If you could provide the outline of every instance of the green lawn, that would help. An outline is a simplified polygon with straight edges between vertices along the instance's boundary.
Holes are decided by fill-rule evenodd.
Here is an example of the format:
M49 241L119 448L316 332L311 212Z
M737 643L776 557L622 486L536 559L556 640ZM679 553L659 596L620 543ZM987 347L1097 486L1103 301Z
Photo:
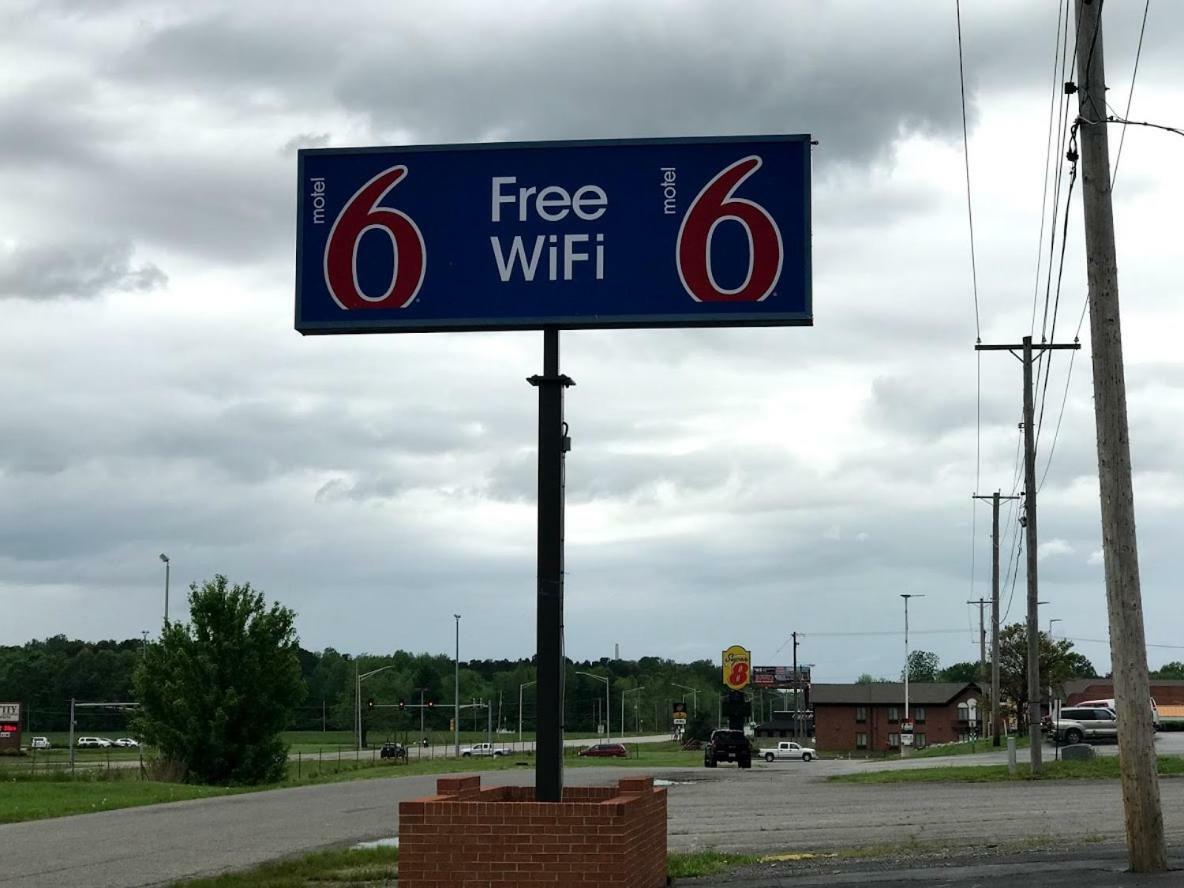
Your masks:
M392 884L397 872L398 848L381 847L372 849L356 849L320 852L294 859L267 864L248 871L211 878L174 883L177 887L192 888L305 888L310 885L371 886Z
M922 782L959 782L970 783L997 782L1013 780L1116 779L1120 777L1118 757L1112 756L1101 756L1089 761L1066 761L1045 762L1041 772L1033 778L1028 764L1018 764L1016 776L1009 775L1007 765L961 766L886 770L829 777L832 782L870 784ZM1184 776L1184 757L1162 755L1158 760L1158 773L1164 777Z
M205 787L141 780L139 768L110 769L80 769L72 775L70 771L30 772L28 759L18 759L0 766L0 822L13 822L220 795L340 781L454 773L480 773L488 771L519 771L530 774L534 764L533 756L523 755L489 758L409 760L405 765L389 760L352 759L301 754L296 761L289 761L287 779L280 783L253 787ZM675 743L630 745L630 759L581 758L572 749L564 759L568 767L617 766L628 768L696 766L701 763L701 752L683 752Z
M945 744L936 746L929 746L923 749L913 751L910 757L915 758L937 757L981 753L999 749L1006 750L1006 740L1002 740L1002 744L999 748L993 746L990 739L980 739L975 741L969 741ZM1023 749L1030 747L1030 738L1026 736L1016 738L1016 749Z
M0 824L109 810L120 808L209 797L244 791L236 789L143 781L136 779L134 770L126 780L118 771L112 771L112 779L74 778L42 779L5 779L0 786Z

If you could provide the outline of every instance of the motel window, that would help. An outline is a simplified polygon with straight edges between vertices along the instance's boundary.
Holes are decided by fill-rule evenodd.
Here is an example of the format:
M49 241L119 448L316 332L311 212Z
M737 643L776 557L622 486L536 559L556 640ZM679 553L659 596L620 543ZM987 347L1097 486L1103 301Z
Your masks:
M888 722L898 722L900 719L900 707L892 706L888 708Z
M867 719L867 708L864 706L858 706L855 710L855 721L858 723L864 723Z
M918 706L913 708L913 714L914 720L918 723L923 723L926 717L925 708L922 706Z
M898 748L900 745L900 735L897 733L890 733L888 736L888 744L890 748Z
M856 733L856 749L867 749L868 745L868 733Z
M927 745L926 740L926 734L920 733L915 735L915 741L914 741L916 748L923 749Z

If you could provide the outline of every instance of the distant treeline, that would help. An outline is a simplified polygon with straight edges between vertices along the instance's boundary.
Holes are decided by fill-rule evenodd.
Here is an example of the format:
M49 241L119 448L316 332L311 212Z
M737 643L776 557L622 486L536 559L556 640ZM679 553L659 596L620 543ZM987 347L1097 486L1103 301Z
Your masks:
M421 698L436 705L424 711L424 730L447 730L454 700L454 663L449 656L399 651L388 655L350 655L328 648L321 652L299 650L307 694L289 728L307 731L354 729L355 674L391 666L361 683L362 706L372 698L377 707L365 715L369 731L418 733ZM57 636L16 646L0 646L0 700L24 703L26 730L36 732L67 731L70 698L87 703L134 702L131 675L145 644L141 639L91 642ZM698 689L697 708L715 715L721 687L719 665L706 660L683 664L652 656L634 660L569 661L566 679L566 729L570 732L595 732L597 720L604 720L605 683L576 673L587 672L609 679L612 732L619 734L622 692L642 688L624 698L627 731L664 732L670 729L671 703L685 700L690 708L695 695L677 685ZM535 670L532 660L474 660L461 662L459 681L461 706L477 701L491 703L490 716L483 707L462 709L461 722L463 730L484 730L490 718L494 729L518 730L520 689L524 729L535 727ZM114 710L86 707L76 710L78 732L118 732L126 727L126 715ZM402 712L396 706L401 700L409 706Z

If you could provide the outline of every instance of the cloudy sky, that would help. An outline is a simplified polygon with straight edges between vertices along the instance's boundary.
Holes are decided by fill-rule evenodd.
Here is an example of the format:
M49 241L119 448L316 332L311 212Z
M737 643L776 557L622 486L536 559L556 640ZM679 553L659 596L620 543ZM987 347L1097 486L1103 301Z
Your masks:
M989 594L990 507L972 507L971 492L1014 489L1021 366L1003 353L982 357L981 450L976 415L975 341L954 0L715 2L352 2L0 0L0 644L47 636L134 637L161 624L164 551L172 558L174 617L185 585L220 571L294 607L304 646L352 651L451 650L454 613L462 613L462 657L527 656L533 652L536 393L523 378L541 370L541 333L302 337L292 330L296 147L806 132L814 134L814 327L804 328L565 333L563 367L579 384L569 392L567 651L573 656L715 657L732 642L750 646L758 663L788 662L787 634L804 632L800 656L824 681L900 672L902 591L927 595L913 604L914 642L950 662L978 656L968 599ZM1184 506L1184 362L1179 358L1181 138L1145 128L1129 129L1114 192L1148 641L1180 645ZM1056 0L965 0L962 8L982 339L1012 342L1041 325L1052 212L1045 181L1058 14ZM1101 667L1108 663L1087 323L1040 502L1042 622L1051 617ZM1184 124L1184 8L1152 4L1130 118ZM1111 105L1124 111L1144 3L1108 0L1105 44ZM1072 202L1056 338L1072 338L1085 298L1079 191ZM1052 360L1038 466L1046 464L1070 364L1063 352ZM1007 621L1023 617L1023 567ZM1184 651L1152 648L1153 667ZM1005 510L1005 559L1016 523Z

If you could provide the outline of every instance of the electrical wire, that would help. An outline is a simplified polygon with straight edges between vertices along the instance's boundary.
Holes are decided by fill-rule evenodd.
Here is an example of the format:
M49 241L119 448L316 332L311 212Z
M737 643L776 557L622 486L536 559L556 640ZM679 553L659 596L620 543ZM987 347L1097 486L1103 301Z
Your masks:
M971 181L969 155L963 51L963 42L960 7L960 0L956 0L956 15L960 85L965 172L966 180L968 221L969 226L973 292L976 328L976 337L981 343L981 328L979 304L973 216L971 193Z

